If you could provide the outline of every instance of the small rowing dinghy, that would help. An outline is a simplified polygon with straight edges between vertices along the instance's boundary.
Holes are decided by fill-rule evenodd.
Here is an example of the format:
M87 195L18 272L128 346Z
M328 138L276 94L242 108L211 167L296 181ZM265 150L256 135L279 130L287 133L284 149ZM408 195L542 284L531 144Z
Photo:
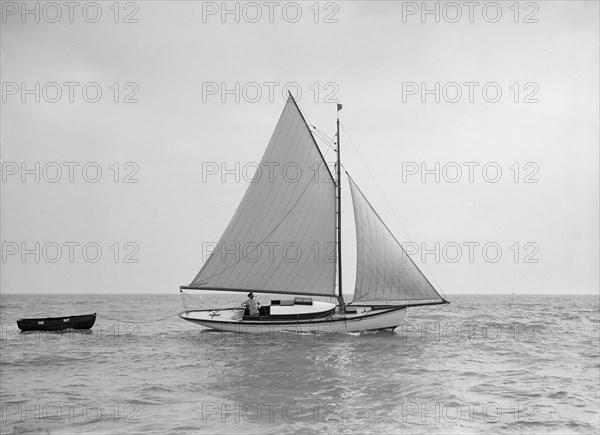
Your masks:
M17 320L17 324L21 331L55 331L67 329L89 329L94 325L96 317L96 313L92 314L62 317L34 318Z

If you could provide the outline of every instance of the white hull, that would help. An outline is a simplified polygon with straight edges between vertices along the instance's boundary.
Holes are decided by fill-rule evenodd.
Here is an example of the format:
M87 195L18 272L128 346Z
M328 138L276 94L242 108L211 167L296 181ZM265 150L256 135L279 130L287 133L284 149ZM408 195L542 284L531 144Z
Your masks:
M289 332L306 333L323 333L327 334L336 333L357 332L386 329L392 329L400 325L404 320L406 313L406 307L389 307L373 309L369 307L360 307L356 314L334 314L325 318L302 320L255 320L241 319L240 309L236 308L217 310L197 310L185 311L178 314L182 319L216 330L227 332L256 334Z

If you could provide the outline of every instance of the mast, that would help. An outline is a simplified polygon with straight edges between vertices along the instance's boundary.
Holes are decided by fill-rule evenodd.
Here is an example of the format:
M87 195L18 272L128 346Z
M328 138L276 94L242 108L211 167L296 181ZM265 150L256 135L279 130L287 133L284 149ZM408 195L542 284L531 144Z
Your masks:
M238 291L320 296L336 298L335 283L337 265L335 261L315 261L313 255L301 255L293 259L285 255L285 246L292 244L298 247L298 252L309 252L317 244L334 244L337 238L336 225L336 185L334 170L327 169L326 162L305 119L290 93L285 106L257 169L257 174L270 168L273 163L283 166L292 161L299 170L300 178L295 181L285 177L285 171L273 177L256 177L249 185L233 216L221 236L217 245L187 289L203 290ZM310 170L316 167L325 168L323 182L316 182ZM261 252L262 245L277 241L275 251L270 245L268 254Z
M336 145L337 155L337 226L338 269L338 299L341 309L344 310L344 305L342 289L342 250L341 245L342 241L341 236L341 182L342 184L341 175L340 139L340 127L339 112L342 108L342 105L338 103L336 115L337 115L337 147Z

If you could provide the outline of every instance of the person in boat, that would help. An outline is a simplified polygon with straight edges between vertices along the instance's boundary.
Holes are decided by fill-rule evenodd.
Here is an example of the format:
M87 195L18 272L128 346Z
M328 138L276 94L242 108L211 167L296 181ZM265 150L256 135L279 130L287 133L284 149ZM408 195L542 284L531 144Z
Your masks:
M255 317L259 316L259 311L260 303L255 297L252 291L247 295L248 299L242 303L242 305L247 306L250 316Z

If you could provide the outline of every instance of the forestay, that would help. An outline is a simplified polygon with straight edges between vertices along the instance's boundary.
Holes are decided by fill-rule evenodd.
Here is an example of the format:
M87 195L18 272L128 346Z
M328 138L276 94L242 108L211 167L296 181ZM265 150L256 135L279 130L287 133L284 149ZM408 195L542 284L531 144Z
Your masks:
M377 302L383 304L404 304L409 305L442 303L443 299L433 287L407 254L378 215L352 179L348 176L350 185L354 211L357 240L357 269L355 290L353 302Z
M248 290L295 294L334 295L336 258L335 253L335 185L319 149L294 100L290 95L254 177L234 215L214 250L189 287L199 289Z

